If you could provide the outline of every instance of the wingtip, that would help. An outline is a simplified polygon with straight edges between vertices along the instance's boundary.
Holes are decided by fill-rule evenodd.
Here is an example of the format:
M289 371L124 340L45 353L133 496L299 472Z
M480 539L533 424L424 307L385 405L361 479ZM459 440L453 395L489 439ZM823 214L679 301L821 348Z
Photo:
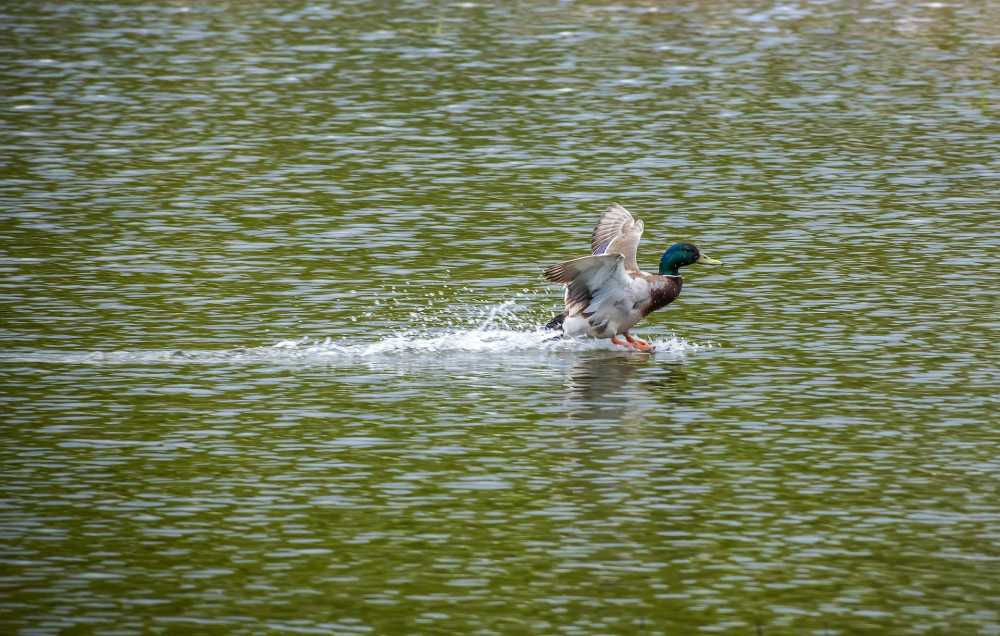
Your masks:
M564 281L561 280L563 271L562 263L547 267L543 272L543 276L547 281L559 283Z

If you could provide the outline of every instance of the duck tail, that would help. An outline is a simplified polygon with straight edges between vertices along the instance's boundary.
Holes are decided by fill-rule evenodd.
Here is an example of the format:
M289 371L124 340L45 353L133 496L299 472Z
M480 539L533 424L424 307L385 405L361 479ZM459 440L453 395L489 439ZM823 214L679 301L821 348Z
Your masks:
M543 328L547 330L560 331L560 333L563 329L563 324L566 317L566 312L562 312L552 318L549 322L545 324Z

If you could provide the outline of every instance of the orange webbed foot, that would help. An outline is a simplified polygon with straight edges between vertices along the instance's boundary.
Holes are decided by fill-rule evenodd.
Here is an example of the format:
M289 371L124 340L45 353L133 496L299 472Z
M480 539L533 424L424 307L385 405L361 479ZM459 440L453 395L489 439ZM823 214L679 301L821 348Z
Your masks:
M651 352L655 351L655 346L650 344L650 343L637 338L635 338L628 334L625 334L626 339L630 347L643 352Z

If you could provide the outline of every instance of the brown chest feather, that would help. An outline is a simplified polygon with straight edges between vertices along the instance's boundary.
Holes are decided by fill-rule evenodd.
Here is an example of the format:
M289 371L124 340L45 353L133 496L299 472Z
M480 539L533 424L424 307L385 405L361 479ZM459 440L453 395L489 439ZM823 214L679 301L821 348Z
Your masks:
M679 296L682 286L682 279L678 277L651 275L650 303L643 311L644 316L669 304Z

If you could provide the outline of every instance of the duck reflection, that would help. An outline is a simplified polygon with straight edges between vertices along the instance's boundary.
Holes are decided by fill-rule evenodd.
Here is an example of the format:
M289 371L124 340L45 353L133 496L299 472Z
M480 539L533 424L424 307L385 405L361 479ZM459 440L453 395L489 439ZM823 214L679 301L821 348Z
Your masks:
M599 420L603 419L630 420L640 417L643 412L656 409L664 397L672 401L680 395L688 380L681 364L655 364L653 355L642 354L626 354L610 351L592 351L579 356L567 373L566 386L571 406L568 410L571 417L581 420ZM662 387L671 389L660 396L651 391L652 387ZM640 379L642 370L653 376L646 379Z

